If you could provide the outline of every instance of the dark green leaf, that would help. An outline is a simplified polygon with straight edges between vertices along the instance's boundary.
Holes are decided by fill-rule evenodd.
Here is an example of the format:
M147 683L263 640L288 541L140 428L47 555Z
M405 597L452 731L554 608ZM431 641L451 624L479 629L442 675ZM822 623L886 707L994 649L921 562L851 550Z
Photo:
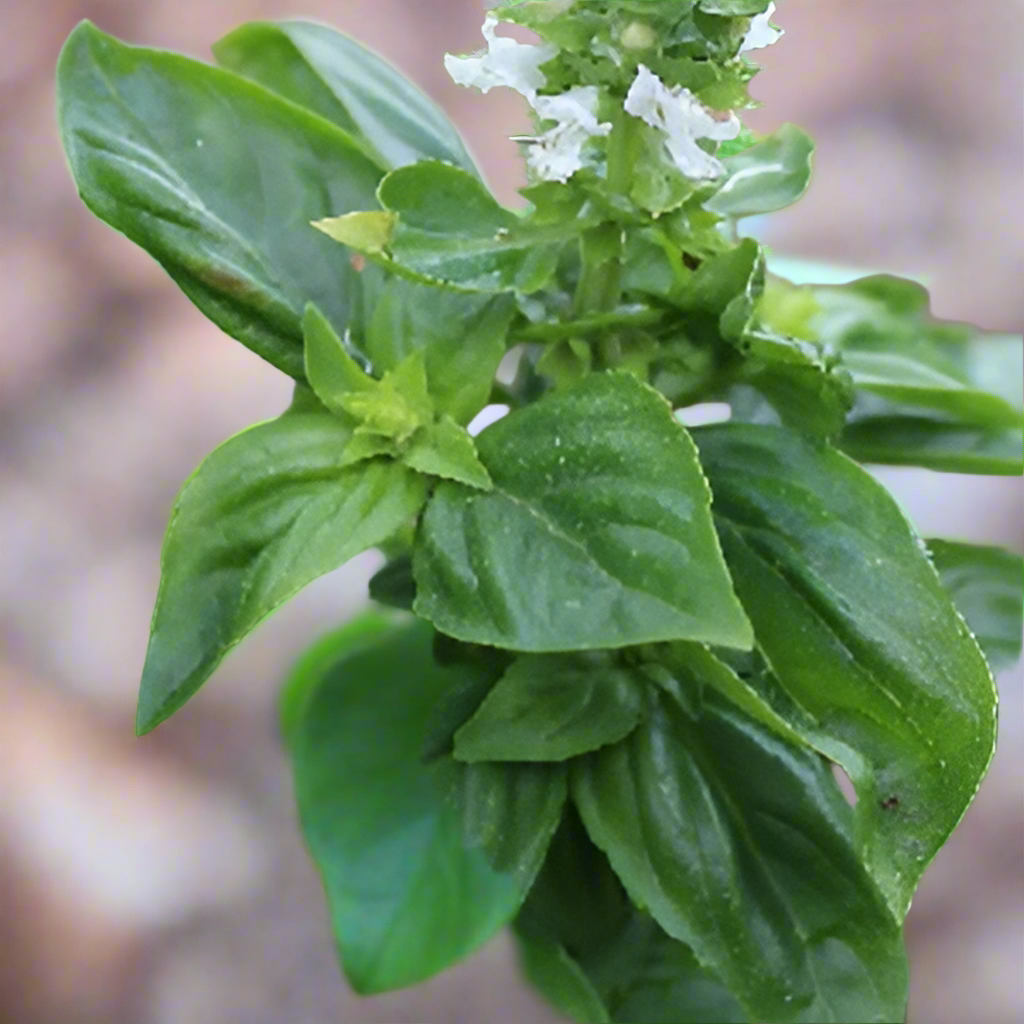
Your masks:
M570 809L556 835L543 868L515 924L516 935L531 951L530 965L538 968L529 978L553 1002L582 1023L602 1019L598 1006L616 1022L640 1021L669 1024L733 1024L747 1020L736 1001L696 961L689 949L663 932L653 919L633 905L604 855L592 844L575 811Z
M429 391L439 411L447 413L460 424L467 424L487 404L498 366L506 350L506 337L515 312L515 302L512 297L456 293L396 278L389 281L374 310L365 342L366 351L375 368L381 371L392 370L417 349L425 350Z
M299 20L274 23L260 22L243 25L212 47L219 64L223 65L333 122L361 140L374 158L390 169L430 158L446 161L473 173L477 172L461 138L443 112L432 101L393 66L357 42L325 25Z
M569 955L562 946L549 940L518 934L517 938L522 969L527 978L555 1008L568 1017L583 1024L610 1024L611 1019L600 997L582 969Z
M990 475L1020 476L1024 470L1024 448L1021 431L1013 429L988 429L922 417L892 415L864 418L848 425L840 438L840 448L861 462L888 465L918 466L942 472Z
M576 237L591 221L574 218L554 223L534 223L501 206L472 174L442 162L427 161L391 172L382 180L377 197L387 212L353 213L321 220L315 226L335 240L374 257L389 268L413 279L471 292L536 292L550 283L565 242Z
M444 482L434 492L420 527L414 557L418 613L458 639L523 651L545 652L616 647L668 639L699 639L728 646L747 647L751 638L723 564L709 514L709 494L688 435L660 396L627 374L600 374L507 416L477 437L478 452L496 487L485 495Z
M319 685L325 672L340 658L376 644L382 635L395 627L395 620L387 615L372 611L362 614L334 632L324 637L307 650L293 668L288 679L280 692L278 702L278 718L281 734L286 746L290 746L296 729L301 723L306 701Z
M705 208L726 217L739 218L780 210L796 202L806 191L811 177L814 143L802 130L791 124L785 124L773 134L747 149L724 160L729 176L718 192L705 204Z
M403 556L390 561L372 577L369 583L369 592L371 599L387 606L410 611L416 594L412 570L411 557Z
M299 720L288 728L298 802L305 839L323 878L340 955L348 980L360 993L374 993L414 984L450 966L484 943L512 917L522 898L514 879L494 873L481 852L464 848L457 813L443 798L435 770L424 763L420 754L428 716L441 694L472 676L473 667L439 668L431 657L432 630L423 623L410 623L377 635L375 644L352 650L342 642L333 661L318 660L312 680L295 677L288 687L306 693Z
M316 302L339 331L357 316L360 286L346 254L310 229L310 222L328 215L376 207L375 189L382 172L346 133L236 75L170 53L126 46L85 22L71 34L58 64L58 106L62 140L82 197L93 212L156 257L192 301L222 329L295 378L303 379L302 316L307 301Z
M714 494L714 505L727 558L770 674L754 680L765 700L805 739L846 770L858 790L858 836L863 857L901 920L922 872L965 812L991 759L995 732L995 695L991 676L979 650L944 591L920 541L889 494L863 469L825 446L779 428L735 424L694 432Z
M928 540L928 549L942 581L984 651L993 670L1000 671L1016 663L1021 655L1024 626L1024 558L1019 554L995 547L974 545L941 540Z
M684 682L690 689L687 708L666 693L652 691L648 719L625 742L574 762L573 795L591 837L606 853L635 902L646 907L668 933L692 947L701 963L715 971L753 1019L818 1024L823 1021L892 1022L904 1019L908 983L899 927L862 863L854 842L851 812L826 767L815 754L792 747L707 693L702 704L693 682Z
M294 412L236 435L210 455L186 484L177 498L161 556L162 573L140 692L137 723L140 733L152 729L184 704L214 670L224 655L266 616L311 581L388 538L417 513L426 495L423 479L401 465L376 462L344 470L338 465L350 432L340 421L326 414Z
M616 665L603 656L539 655L519 658L489 694L475 715L455 734L455 756L461 761L561 761L624 739L641 720L645 679L626 667Z
M441 762L439 768L449 797L461 815L464 842L469 848L481 848L495 871L514 878L524 898L542 865L552 838L559 825L568 794L568 772L562 764L483 763L467 764L449 760Z

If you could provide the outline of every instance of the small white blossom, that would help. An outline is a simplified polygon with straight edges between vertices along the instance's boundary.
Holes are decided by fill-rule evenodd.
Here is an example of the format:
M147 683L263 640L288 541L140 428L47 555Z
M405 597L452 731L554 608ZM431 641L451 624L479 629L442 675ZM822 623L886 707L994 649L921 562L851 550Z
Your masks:
M540 180L565 182L577 171L583 167L582 150L591 138L609 135L612 124L597 122L599 92L596 86L574 88L557 96L537 96L532 104L541 120L558 122L554 127L535 140L528 154L528 163Z
M764 13L752 18L748 31L740 48L740 52L764 48L773 44L783 35L782 30L776 28L770 24L770 19L775 14L776 3L772 1Z
M477 88L486 94L492 87L503 86L511 88L533 101L538 90L547 83L540 66L557 56L558 49L551 44L532 45L520 43L510 38L497 36L498 19L488 15L481 30L488 45L488 53L478 56L460 57L449 54L445 56L445 68L458 85Z
M719 120L686 88L679 86L670 89L644 65L640 65L637 76L626 98L624 105L626 112L665 133L667 149L674 163L685 176L692 179L714 179L725 173L725 167L719 160L704 151L696 142L701 138L722 141L736 138L741 128L738 118L731 114L724 120Z

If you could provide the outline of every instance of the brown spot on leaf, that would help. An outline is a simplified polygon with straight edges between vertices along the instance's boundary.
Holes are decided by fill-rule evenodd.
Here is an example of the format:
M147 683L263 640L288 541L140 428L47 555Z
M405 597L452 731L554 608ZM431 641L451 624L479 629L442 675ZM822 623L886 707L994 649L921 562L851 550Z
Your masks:
M362 273L366 266L366 261L365 256L359 253L355 253L350 258L351 265L356 272Z

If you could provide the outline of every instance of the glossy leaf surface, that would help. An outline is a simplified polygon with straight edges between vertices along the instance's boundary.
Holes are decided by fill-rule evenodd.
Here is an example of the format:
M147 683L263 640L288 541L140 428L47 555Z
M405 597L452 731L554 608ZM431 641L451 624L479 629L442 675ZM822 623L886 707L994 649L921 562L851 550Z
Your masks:
M861 851L897 916L902 920L922 872L965 812L991 759L995 732L995 693L988 667L940 583L920 541L887 491L861 468L825 446L779 428L727 424L694 432L712 488L727 560L768 670L751 676L767 703L824 755L842 765L858 789L857 828Z
M418 88L389 63L349 37L325 25L299 20L258 22L241 26L213 46L218 63L336 124L362 141L374 158L390 169L426 159L443 160L476 174L475 167L459 135L444 113Z
M320 659L311 679L300 668L288 688L305 692L299 716L288 731L299 809L306 840L323 879L340 956L350 983L361 993L376 993L416 983L450 966L486 941L513 916L522 898L514 879L494 872L481 851L464 848L457 811L445 798L436 771L421 759L423 737L433 706L446 690L465 681L469 668L440 668L431 657L432 630L421 622L395 626L379 634L372 645L352 648L341 642L335 660Z
M246 430L221 446L199 467L177 498L162 552L162 573L140 692L137 723L140 733L150 730L174 712L199 688L229 650L271 612L308 583L388 538L417 513L426 495L423 479L401 465L377 462L347 469L340 467L341 453L351 433L340 421L324 413L295 413Z
M293 377L303 379L302 314L307 301L314 301L340 331L359 313L359 283L346 254L310 228L310 222L325 216L376 206L375 190L382 171L345 132L236 75L170 53L127 46L85 22L71 34L58 65L58 105L62 140L82 198L95 214L154 255L193 302L223 330Z
M1013 665L1020 658L1024 628L1024 560L1021 555L997 547L973 545L942 540L928 540L928 549L942 581L976 638L994 671L1000 671Z
M851 811L822 761L815 754L788 745L710 695L701 702L694 687L679 700L665 692L653 694L647 720L628 740L574 763L573 795L591 837L605 852L635 902L645 906L668 933L692 946L698 961L716 972L753 1020L818 1024L823 1021L893 1022L904 1019L908 979L899 928L855 848Z
M652 684L632 670L609 663L608 658L587 658L562 655L542 655L519 658L490 692L477 712L455 735L455 756L461 761L561 761L625 738L642 718L644 687Z
M814 143L802 130L791 124L785 124L771 135L749 148L724 160L729 176L719 191L705 204L705 208L726 217L739 218L767 213L788 207L802 197L810 182Z
M505 417L477 437L478 452L494 483L494 491L484 494L444 482L435 491L422 520L413 560L418 590L415 611L455 638L514 650L540 652L624 646L658 640L689 638L738 647L750 645L750 630L733 593L710 518L710 497L689 436L661 397L626 374L600 374Z
M477 178L458 168L438 162L425 162L391 172L381 183L378 195L386 213L358 213L321 220L316 226L333 239L374 257L399 274L469 292L536 291L546 286L553 276L560 252L566 242L577 237L584 224L575 219L546 223L527 220L498 204Z

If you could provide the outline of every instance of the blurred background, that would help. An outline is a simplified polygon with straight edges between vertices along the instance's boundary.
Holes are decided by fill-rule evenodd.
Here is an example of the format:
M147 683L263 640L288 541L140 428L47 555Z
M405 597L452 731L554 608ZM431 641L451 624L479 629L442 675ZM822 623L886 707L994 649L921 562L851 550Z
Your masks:
M307 643L361 605L373 555L312 586L247 641L187 709L142 742L132 738L134 700L158 578L159 544L174 494L194 466L228 434L284 408L290 391L284 378L205 322L152 260L86 214L66 170L55 132L53 70L62 39L83 16L134 42L184 50L205 60L211 42L245 19L309 16L330 21L386 54L452 113L502 199L512 201L521 176L516 147L505 139L528 126L520 98L501 89L485 97L456 88L444 74L440 55L479 48L480 0L0 0L0 1020L6 1024L321 1024L325 1022L541 1022L553 1019L521 985L503 939L453 973L411 992L360 1002L347 991L334 962L319 885L297 838L287 769L275 735L272 700L286 667ZM753 91L766 105L748 119L760 131L792 119L809 130L819 143L816 179L805 202L765 224L765 239L780 252L928 277L938 314L1018 333L1024 324L1022 125L1024 6L1019 0L784 0L777 18L789 34L761 56L765 69ZM909 921L915 1024L1024 1021L1024 834L1021 669L1003 679L1002 750L975 806L926 879ZM926 532L1024 546L1021 482L898 472L884 476Z

